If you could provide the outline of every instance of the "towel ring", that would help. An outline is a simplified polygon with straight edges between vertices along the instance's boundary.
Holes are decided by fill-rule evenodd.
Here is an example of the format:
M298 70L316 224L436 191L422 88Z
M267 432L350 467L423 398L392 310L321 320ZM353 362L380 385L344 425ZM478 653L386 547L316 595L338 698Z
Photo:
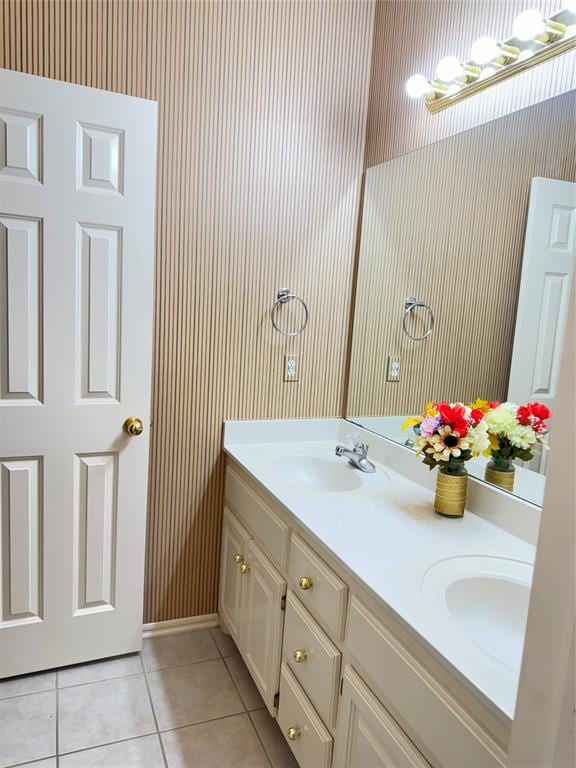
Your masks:
M307 306L303 299L294 294L290 289L285 288L278 290L276 299L271 310L271 320L274 330L283 335L289 337L298 335L303 332L307 325L309 317L309 314ZM275 313L277 308L280 304L284 304L294 299L302 305L304 312L304 319L302 324L296 331L284 331L275 323Z
M421 341L431 335L434 327L434 315L430 306L419 300L414 297L406 297L404 301L404 306L403 329L407 336L414 341ZM415 308L422 308L426 310L429 316L429 326L427 331L421 336L415 336L408 330L406 325L408 316Z

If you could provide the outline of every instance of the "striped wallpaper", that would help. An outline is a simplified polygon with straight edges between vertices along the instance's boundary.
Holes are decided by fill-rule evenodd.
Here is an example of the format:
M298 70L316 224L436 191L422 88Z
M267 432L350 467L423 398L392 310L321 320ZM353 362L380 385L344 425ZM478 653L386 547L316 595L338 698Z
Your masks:
M330 416L341 414L360 180L362 171L374 8L372 2L248 2L17 0L2 1L0 66L157 100L159 104L156 271L152 428L144 621L153 622L216 611L224 462L220 450L223 419ZM310 308L310 325L301 339L288 341L271 331L269 309L279 287L290 287L306 299ZM301 352L300 382L283 383L283 354L291 348Z
M530 184L534 176L576 181L576 90L475 128L369 169L366 177L347 411L348 417L420 413L427 400L470 401L479 396L502 401L507 394ZM436 322L432 336L422 342L413 342L402 332L403 299L412 294L432 306ZM399 382L386 382L387 355L400 356L401 373ZM414 310L418 320L411 326L414 334L422 335L426 327L424 310Z

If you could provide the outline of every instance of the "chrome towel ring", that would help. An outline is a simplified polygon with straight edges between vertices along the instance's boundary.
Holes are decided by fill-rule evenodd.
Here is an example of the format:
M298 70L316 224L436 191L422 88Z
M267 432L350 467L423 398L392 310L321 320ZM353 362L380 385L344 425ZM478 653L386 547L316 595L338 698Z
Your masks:
M303 332L307 325L309 317L309 314L307 306L303 299L294 294L290 289L285 288L278 290L276 299L271 310L271 320L274 330L283 335L288 337L298 335ZM275 315L277 307L281 304L284 304L292 300L299 302L302 306L304 311L304 319L302 324L296 331L286 331L281 329L277 324L275 320Z
M421 341L431 335L434 327L434 315L430 306L419 300L414 297L406 297L404 301L404 306L403 329L407 336L414 341ZM411 312L418 308L423 308L428 312L429 318L429 326L427 331L421 336L414 336L407 328L407 319Z

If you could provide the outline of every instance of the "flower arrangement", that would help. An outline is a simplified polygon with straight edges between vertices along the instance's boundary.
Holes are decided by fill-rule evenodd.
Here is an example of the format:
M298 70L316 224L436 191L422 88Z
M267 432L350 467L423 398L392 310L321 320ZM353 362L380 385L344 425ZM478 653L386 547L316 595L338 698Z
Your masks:
M519 406L511 402L500 403L487 403L485 407L485 414L484 419L488 432L490 443L490 453L494 467L510 471L510 464L515 459L530 461L534 456L534 451L539 448L549 448L545 436L548 431L547 420L551 419L552 413L546 405L536 402L524 404Z
M485 417L485 411L474 404L468 406L461 403L429 402L422 416L408 418L403 425L403 429L412 426L417 436L415 443L417 455L423 457L423 463L432 469L438 466L445 474L465 474L464 462L489 450L490 444Z

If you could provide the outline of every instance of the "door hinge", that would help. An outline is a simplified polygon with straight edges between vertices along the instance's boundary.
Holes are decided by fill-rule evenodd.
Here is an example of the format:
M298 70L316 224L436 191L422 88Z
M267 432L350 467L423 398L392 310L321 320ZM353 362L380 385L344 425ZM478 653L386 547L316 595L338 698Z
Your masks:
M342 696L343 690L343 686L344 680L345 679L341 678L340 685L340 696Z
M286 608L286 596L283 596L281 599L281 610L285 610Z
M277 693L274 695L273 704L274 708L277 708L279 704L279 693Z

